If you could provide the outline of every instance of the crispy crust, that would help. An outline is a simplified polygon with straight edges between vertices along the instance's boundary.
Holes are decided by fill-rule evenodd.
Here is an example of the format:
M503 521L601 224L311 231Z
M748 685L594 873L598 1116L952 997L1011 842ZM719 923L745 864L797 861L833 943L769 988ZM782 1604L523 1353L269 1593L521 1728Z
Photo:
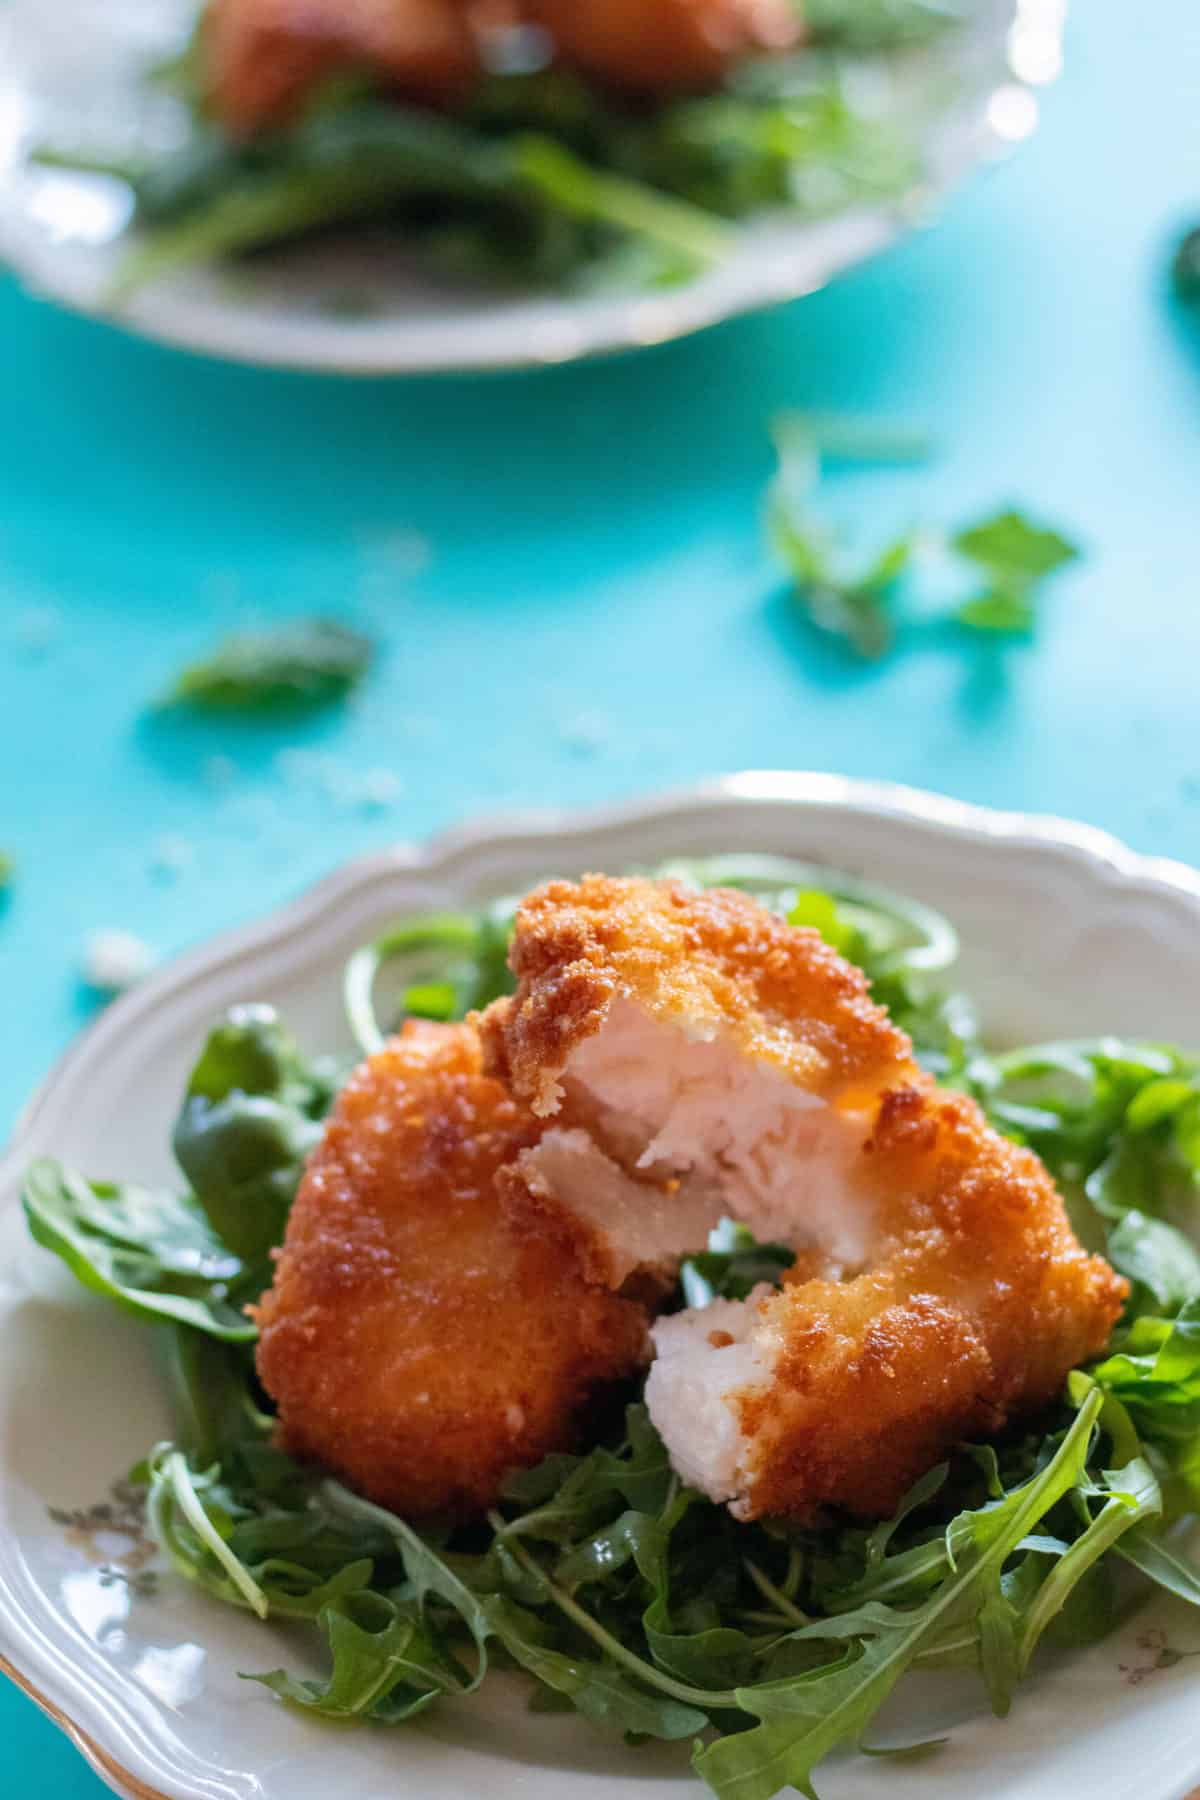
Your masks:
M369 67L410 98L432 102L449 101L466 91L478 73L480 59L463 0L209 0L202 27L207 99L224 124L235 133L250 133L289 122L315 85L338 70Z
M910 1043L871 1001L865 979L811 931L793 929L739 892L696 892L677 883L586 877L579 883L553 882L530 895L519 911L513 951L516 994L490 1008L481 1021L485 1063L539 1114L594 1127L570 1059L601 1027L618 997L691 1036L719 1035L741 1054L871 1124L846 1176L846 1203L874 1222L864 1271L832 1280L810 1252L797 1262L784 1291L761 1302L756 1336L772 1373L764 1386L749 1385L731 1396L747 1447L748 1486L738 1511L807 1518L832 1504L869 1516L890 1514L911 1482L967 1432L994 1431L1014 1412L1034 1410L1056 1396L1069 1369L1102 1351L1119 1313L1128 1285L1078 1244L1053 1181L1037 1157L1000 1137L971 1099L942 1093L912 1064ZM578 1219L555 1196L506 1182L503 1195L516 1216L537 1217L602 1282L607 1242L593 1219ZM647 1206L670 1206L670 1198L647 1182ZM805 1236L804 1202L798 1200L794 1242ZM713 1106L738 1103L714 1091Z
M280 1407L279 1439L294 1455L319 1460L375 1500L411 1516L468 1516L494 1501L505 1472L574 1443L581 1413L597 1384L629 1376L646 1360L646 1316L642 1308L588 1282L553 1234L514 1230L497 1203L497 1172L539 1136L538 1124L481 1071L478 1041L468 1026L414 1025L354 1072L305 1173L270 1290L260 1304L259 1374Z
M811 929L792 927L743 893L719 888L698 892L677 881L588 875L578 883L552 882L532 892L519 909L511 959L519 983L513 997L497 1001L478 1019L486 1068L543 1118L559 1110L565 1066L578 1045L599 1030L615 997L627 997L661 1019L727 1035L744 1054L773 1066L802 1089L848 1102L912 1071L911 1044L870 998L866 979Z
M232 132L248 134L290 122L316 84L341 70L368 69L408 98L434 104L452 103L468 91L482 70L481 46L489 35L525 21L547 27L563 60L618 87L655 92L712 86L732 64L752 53L791 48L800 36L792 0L603 0L209 0L201 32L208 104Z
M529 14L548 29L565 61L615 86L636 90L702 89L718 82L732 64L752 53L789 50L801 37L797 11L787 0L542 0L531 0Z
M1056 1397L1069 1369L1102 1353L1129 1288L1101 1257L1086 1255L1071 1230L1061 1199L1040 1160L995 1133L974 1101L920 1084L887 1093L863 1153L862 1180L882 1196L877 1260L869 1271L847 1282L794 1281L760 1305L760 1323L778 1349L768 1389L743 1391L734 1399L750 1451L751 1485L741 1513L809 1517L830 1503L867 1516L889 1516L913 1481L966 1434L996 1431L1013 1413L1033 1411Z

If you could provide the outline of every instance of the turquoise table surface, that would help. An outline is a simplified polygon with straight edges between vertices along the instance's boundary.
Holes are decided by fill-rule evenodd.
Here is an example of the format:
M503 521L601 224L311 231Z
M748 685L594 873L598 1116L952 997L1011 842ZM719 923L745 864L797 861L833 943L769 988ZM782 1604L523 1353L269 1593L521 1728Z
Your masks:
M626 361L522 376L365 384L245 370L183 357L55 312L0 283L0 845L17 855L20 876L0 921L0 1130L89 1011L78 973L81 940L96 927L128 928L166 955L291 894L345 856L498 806L577 805L739 766L809 767L900 780L1003 806L1055 811L1099 823L1146 849L1200 862L1200 327L1168 304L1164 272L1175 235L1200 212L1200 11L1193 0L1090 1L1071 23L1065 75L1042 93L1043 124L1032 142L957 198L942 221L819 296ZM1001 649L914 627L883 665L856 667L801 627L760 536L770 414L795 405L895 415L930 427L938 453L923 467L840 470L827 484L830 507L873 532L915 518L953 525L1012 499L1078 536L1087 557L1056 582L1035 644ZM315 610L365 624L384 646L378 669L356 703L301 727L154 717L146 707L179 664L238 621ZM91 1800L102 1787L27 1699L0 1690L0 1793Z

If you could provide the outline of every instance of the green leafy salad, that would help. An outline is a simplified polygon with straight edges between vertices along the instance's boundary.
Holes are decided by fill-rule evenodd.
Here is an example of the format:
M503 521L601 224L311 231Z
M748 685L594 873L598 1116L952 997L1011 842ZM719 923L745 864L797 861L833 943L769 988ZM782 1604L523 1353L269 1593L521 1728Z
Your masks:
M871 1721L909 1670L974 1669L994 1712L1007 1713L1041 1643L1070 1648L1102 1639L1153 1584L1200 1605L1200 1572L1187 1558L1180 1531L1200 1508L1200 1261L1189 1237L1200 1179L1200 1060L1163 1045L1100 1039L995 1053L981 1042L969 1002L948 984L958 946L951 925L924 907L803 866L743 857L671 865L669 874L745 888L795 922L815 927L862 968L937 1079L977 1095L1000 1130L1036 1149L1063 1188L1077 1232L1130 1279L1130 1301L1102 1361L1072 1373L1056 1406L988 1443L965 1443L921 1478L891 1518L871 1526L833 1515L817 1526L741 1522L679 1482L636 1390L621 1417L595 1417L591 1444L512 1474L488 1519L470 1527L414 1526L273 1446L270 1404L254 1377L254 1327L242 1309L262 1292L304 1165L345 1070L302 1052L270 1007L239 1006L210 1034L189 1081L172 1140L185 1185L172 1194L89 1180L47 1160L29 1170L24 1199L32 1235L127 1313L161 1329L175 1408L175 1439L154 1447L129 1478L144 1492L149 1527L177 1572L215 1598L269 1621L307 1621L325 1668L319 1679L270 1665L279 1643L265 1631L262 1669L245 1672L293 1707L332 1719L399 1725L450 1697L469 1696L498 1670L523 1672L534 1711L576 1711L615 1737L632 1773L646 1738L685 1740L697 1774L724 1800L764 1800L790 1786L812 1796L816 1767L841 1745L896 1754L937 1747L878 1741ZM353 957L345 981L349 1018L365 1051L405 1014L450 1020L506 991L510 902L476 912L411 919ZM675 1304L695 1307L781 1279L793 1256L727 1221L683 1268Z
M401 244L454 275L525 285L651 287L684 281L724 258L732 243L730 222L780 208L810 219L908 192L920 177L920 116L959 99L945 71L902 99L891 88L907 51L962 25L979 0L820 0L804 7L807 37L802 49L738 63L713 92L634 100L539 55L537 33L517 33L453 111L399 101L369 74L334 75L310 91L298 116L248 135L231 133L206 103L202 36L153 78L175 90L181 110L167 147L114 151L97 143L40 145L38 161L115 176L132 188L137 244L117 276L118 297L181 267L240 256L344 226Z

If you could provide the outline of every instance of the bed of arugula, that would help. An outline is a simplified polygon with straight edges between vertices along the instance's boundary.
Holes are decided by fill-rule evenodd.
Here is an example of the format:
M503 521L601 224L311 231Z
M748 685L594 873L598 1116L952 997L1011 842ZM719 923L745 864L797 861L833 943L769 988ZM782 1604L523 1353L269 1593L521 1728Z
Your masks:
M540 60L537 34L517 33L456 115L398 103L363 75L332 79L315 94L299 120L239 141L205 112L202 34L156 78L173 86L187 103L176 147L147 156L60 143L40 147L41 161L117 176L132 187L139 241L117 278L117 297L183 266L247 254L339 226L390 235L453 273L527 285L656 286L687 279L724 258L732 244L728 222L781 206L804 216L825 216L862 201L891 199L911 188L921 171L915 147L921 121L898 122L879 103L891 57L956 25L970 0L805 0L809 44L798 54L748 61L714 93L635 103Z
M473 1530L419 1529L274 1448L269 1404L253 1378L253 1328L241 1309L261 1291L303 1167L344 1071L303 1054L270 1007L240 1006L212 1031L191 1076L172 1141L188 1190L170 1194L88 1180L48 1160L29 1170L24 1199L33 1236L125 1311L161 1329L175 1409L175 1435L135 1470L152 1530L176 1569L216 1598L271 1620L308 1620L326 1649L327 1675L314 1681L277 1669L250 1675L292 1705L329 1718L399 1724L451 1696L470 1695L496 1667L526 1671L534 1709L576 1711L634 1746L647 1738L693 1740L693 1767L717 1796L764 1800L790 1785L811 1796L814 1769L837 1746L870 1742L871 1719L909 1669L974 1668L996 1713L1006 1713L1040 1643L1078 1647L1101 1639L1153 1583L1200 1605L1200 1576L1178 1539L1200 1504L1200 1259L1187 1234L1200 1180L1200 1060L1164 1046L1109 1040L990 1054L980 1041L968 1002L946 984L957 946L948 923L915 904L760 859L688 864L676 872L745 885L858 960L938 1078L977 1094L1003 1131L1036 1147L1064 1188L1079 1234L1131 1279L1131 1301L1103 1361L1072 1374L1057 1408L992 1444L965 1444L918 1483L893 1518L871 1527L837 1517L814 1529L740 1523L678 1482L638 1396L585 1455L557 1455L510 1478L498 1507ZM365 1050L382 1038L376 1011L449 1019L505 990L509 905L409 921L353 958L345 983L349 1017ZM698 1305L779 1277L791 1257L728 1222L682 1270L679 1304Z

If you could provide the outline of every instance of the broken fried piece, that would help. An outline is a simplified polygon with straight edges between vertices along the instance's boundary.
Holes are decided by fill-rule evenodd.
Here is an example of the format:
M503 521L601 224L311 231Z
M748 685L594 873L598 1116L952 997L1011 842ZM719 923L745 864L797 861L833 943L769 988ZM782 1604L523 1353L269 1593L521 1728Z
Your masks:
M834 1503L866 1515L891 1513L907 1487L966 1431L997 1429L1011 1413L1049 1401L1072 1366L1103 1349L1127 1285L1077 1243L1050 1177L1035 1157L996 1134L971 1100L939 1093L913 1063L908 1041L870 1000L864 977L810 931L793 928L738 892L693 892L679 883L593 877L542 887L520 908L512 958L518 990L482 1018L486 1062L549 1126L501 1183L515 1220L545 1220L592 1278L628 1288L666 1275L724 1214L803 1254L783 1291L660 1320L646 1400L680 1475L745 1518L773 1512L803 1519Z
M435 103L454 99L466 91L480 68L476 43L463 0L211 0L202 21L202 44L207 96L214 111L231 130L245 134L290 122L318 83L343 71L369 70L406 97Z
M777 52L793 47L800 38L799 13L790 0L530 0L529 14L547 28L563 61L620 88L651 93L712 87L735 63L754 53Z
M518 992L488 1009L479 1021L488 1067L550 1126L518 1161L529 1205L564 1215L595 1275L619 1285L633 1270L672 1270L725 1215L743 1220L761 1239L818 1245L836 1266L857 1266L866 1254L871 1229L866 1207L846 1202L845 1171L866 1137L878 1096L885 1086L918 1078L908 1041L870 999L865 978L811 930L797 930L744 894L725 890L696 891L679 882L589 877L579 884L552 883L530 895L520 909L512 954ZM504 1189L512 1205L522 1205L521 1191L509 1182Z

